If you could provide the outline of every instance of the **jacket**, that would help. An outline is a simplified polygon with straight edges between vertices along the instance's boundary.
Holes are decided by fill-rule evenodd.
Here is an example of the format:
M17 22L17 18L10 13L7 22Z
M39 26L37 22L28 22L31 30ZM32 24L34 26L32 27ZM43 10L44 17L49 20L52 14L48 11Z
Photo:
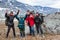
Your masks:
M6 26L10 26L14 25L14 21L13 23L15 17L19 14L17 12L17 14L12 16L7 14L6 12L5 16L6 18L5 22Z
M18 27L20 28L24 28L24 18L20 18L16 16L16 18L18 21Z
M30 26L30 27L34 26L35 22L34 24L34 16L32 17L28 17L27 16L26 21L28 21L28 22Z
M34 18L35 24L39 24L40 26L41 22L42 22L40 17L38 16L37 16Z

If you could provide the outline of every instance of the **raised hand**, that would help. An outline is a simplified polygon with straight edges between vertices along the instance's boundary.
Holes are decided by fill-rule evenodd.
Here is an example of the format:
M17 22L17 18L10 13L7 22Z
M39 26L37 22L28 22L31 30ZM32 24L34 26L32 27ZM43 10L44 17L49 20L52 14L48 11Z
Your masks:
M18 15L20 11L19 9L16 15Z
M18 10L18 15L20 11L21 10Z

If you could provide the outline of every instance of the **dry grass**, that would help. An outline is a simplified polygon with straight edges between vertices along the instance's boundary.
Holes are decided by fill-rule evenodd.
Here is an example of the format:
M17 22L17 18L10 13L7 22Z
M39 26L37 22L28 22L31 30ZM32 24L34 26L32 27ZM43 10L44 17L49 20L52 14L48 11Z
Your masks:
M41 38L43 37L36 35L35 37L29 36L24 37L26 38L20 39L22 38L18 35L20 35L18 27L16 27L15 27L16 33L16 38L13 37L12 31L11 30L8 38L4 38L6 37L7 27L3 24L5 23L0 22L0 40L60 40L60 35L55 35L49 34L45 34L45 38ZM15 26L17 25L17 21L15 24Z

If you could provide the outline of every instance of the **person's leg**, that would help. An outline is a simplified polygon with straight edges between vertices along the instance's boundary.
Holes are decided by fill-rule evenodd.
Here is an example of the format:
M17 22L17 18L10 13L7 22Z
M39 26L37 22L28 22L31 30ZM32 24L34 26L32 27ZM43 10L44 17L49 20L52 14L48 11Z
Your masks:
M31 27L29 25L30 34L31 36Z
M37 34L39 34L39 25L37 23L36 26Z
M22 31L22 36L25 37L25 33L26 32Z
M42 35L43 33L43 31L41 26L40 24L39 32L40 31Z
M22 31L20 31L20 37L22 37Z
M33 36L35 36L34 25L33 27Z
M23 36L22 28L18 28L20 29L20 37L24 37Z
M9 26L8 27L7 34L6 35L6 39L8 37L11 27Z
M35 36L34 27L33 25L31 28L31 32L33 36Z
M21 37L25 37L24 34L23 30L22 32L21 30L20 35Z
M22 36L25 37L25 30L23 26L22 31Z
M41 36L44 38L45 37L41 26L40 27Z
M23 29L23 35L25 38L25 26Z
M14 37L16 37L14 25L12 27Z
M30 27L30 35L32 35L32 27Z

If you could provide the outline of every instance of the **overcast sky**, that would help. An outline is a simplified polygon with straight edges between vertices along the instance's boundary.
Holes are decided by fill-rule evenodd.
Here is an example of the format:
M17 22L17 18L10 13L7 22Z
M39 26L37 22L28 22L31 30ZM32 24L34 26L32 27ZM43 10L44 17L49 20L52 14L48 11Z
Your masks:
M38 5L38 6L42 6L45 7L43 6L47 7L45 6L49 7L58 8L60 8L60 0L17 0L17 1L28 4L33 6Z

